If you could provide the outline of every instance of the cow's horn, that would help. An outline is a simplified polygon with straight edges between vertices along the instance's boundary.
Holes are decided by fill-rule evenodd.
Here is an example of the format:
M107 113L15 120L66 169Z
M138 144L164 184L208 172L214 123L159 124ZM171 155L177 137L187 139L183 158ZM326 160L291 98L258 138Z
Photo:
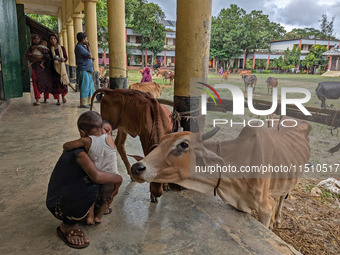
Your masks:
M206 133L202 134L201 138L202 140L203 141L208 139L215 135L220 129L219 127L215 127L214 129Z

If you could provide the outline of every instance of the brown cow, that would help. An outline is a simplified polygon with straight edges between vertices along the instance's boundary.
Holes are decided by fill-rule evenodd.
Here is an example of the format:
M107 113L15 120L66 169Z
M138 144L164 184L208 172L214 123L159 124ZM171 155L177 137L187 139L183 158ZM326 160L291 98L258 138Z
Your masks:
M265 82L267 82L268 93L268 95L270 90L271 92L271 96L272 94L273 88L276 88L278 86L278 82L277 78L270 77L269 76Z
M169 78L170 82L169 84L171 85L172 80L173 82L174 77L174 73L171 71L167 71L162 73L163 81L163 86L166 79L167 81Z
M241 78L243 75L251 75L251 70L240 70L239 69L238 74L240 74Z
M102 118L109 121L112 125L113 130L118 129L118 132L115 141L116 146L129 174L131 167L126 154L125 145L124 146L128 134L133 137L139 136L143 150L144 155L148 155L154 147L158 145L161 137L171 132L169 123L169 119L156 99L152 95L137 90L123 89L98 89L92 97L91 108L92 109L93 100L98 93L103 93L104 95L101 101L101 114ZM158 183L150 183L151 199L152 202L157 202L157 198L162 194L162 184Z
M142 83L135 83L130 85L129 89L139 90L140 91L147 92L151 93L154 97L155 98L160 98L162 90L161 89L160 85L155 82L144 82Z
M227 81L228 77L231 72L232 71L225 71L224 73L223 71L222 77L222 81Z
M159 68L157 73L156 76L156 77L161 76L162 78L163 72L167 72L171 70L165 69L163 69Z
M294 127L267 128L263 127L252 128L248 126L244 128L236 139L231 141L218 141L214 142L204 141L213 135L187 132L172 133L163 137L158 147L142 160L134 164L131 169L132 176L139 182L161 182L174 183L189 189L205 193L211 192L215 189L220 197L226 202L240 211L250 213L252 209L258 211L258 220L267 227L279 222L283 199L297 184L302 175L299 166L305 167L310 157L309 134L311 127L307 122L298 121L298 125ZM280 168L281 165L292 171L288 172L282 171L278 174L269 171L265 174L246 171L253 168L265 170L263 166ZM228 173L209 172L203 173L206 168L219 165L220 167L227 166L235 166L236 172ZM203 171L197 174L197 167ZM293 166L297 167L295 172ZM279 205L276 211L276 204Z

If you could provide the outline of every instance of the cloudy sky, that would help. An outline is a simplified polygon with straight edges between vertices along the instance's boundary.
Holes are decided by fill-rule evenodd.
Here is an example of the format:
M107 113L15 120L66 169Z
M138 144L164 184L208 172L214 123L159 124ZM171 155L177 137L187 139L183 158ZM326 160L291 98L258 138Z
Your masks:
M270 15L269 16L270 21L279 23L284 26L287 32L291 31L294 28L300 28L311 27L319 29L321 17L325 13L330 21L333 16L335 17L334 24L334 32L337 38L340 38L340 0L264 0L213 0L212 15L216 17L222 8L228 8L232 4L236 4L248 13L254 10L262 10L264 14ZM176 20L176 0L149 0L149 2L155 2L162 8L166 15L166 18L172 20Z

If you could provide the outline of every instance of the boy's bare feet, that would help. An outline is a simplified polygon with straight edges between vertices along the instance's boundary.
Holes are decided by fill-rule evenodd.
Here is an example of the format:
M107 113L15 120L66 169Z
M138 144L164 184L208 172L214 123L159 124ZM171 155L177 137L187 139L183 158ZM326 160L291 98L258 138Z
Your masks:
M86 219L86 221L88 225L92 225L96 223L94 217L94 204L90 209Z
M99 224L100 223L102 222L101 218L95 217L94 219L95 223Z
M67 225L63 223L61 223L60 227L57 228L57 232L59 237L69 246L77 249L84 248L88 246L90 242L89 241L86 237L83 231L79 228L78 224L72 225Z

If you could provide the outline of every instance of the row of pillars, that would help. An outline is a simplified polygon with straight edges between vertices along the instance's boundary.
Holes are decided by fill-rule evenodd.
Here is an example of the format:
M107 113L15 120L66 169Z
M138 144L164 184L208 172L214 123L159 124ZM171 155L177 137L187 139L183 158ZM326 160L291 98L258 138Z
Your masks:
M68 3L64 0L58 16L59 16L59 31L58 35L60 44L67 50L68 56L68 60L66 64L69 66L69 72L71 80L75 80L76 61L74 51L77 41L76 35L80 32L85 32L91 45L91 52L95 59L93 62L95 86L99 88L99 74L98 51L97 26L96 3L97 5L98 0L82 0L81 4L83 4L84 14L80 11L73 11L71 17L63 19L63 15L67 12ZM125 18L125 0L107 0L108 22L109 45L110 88L121 88L126 87L126 61ZM85 31L83 31L83 18L85 25Z

